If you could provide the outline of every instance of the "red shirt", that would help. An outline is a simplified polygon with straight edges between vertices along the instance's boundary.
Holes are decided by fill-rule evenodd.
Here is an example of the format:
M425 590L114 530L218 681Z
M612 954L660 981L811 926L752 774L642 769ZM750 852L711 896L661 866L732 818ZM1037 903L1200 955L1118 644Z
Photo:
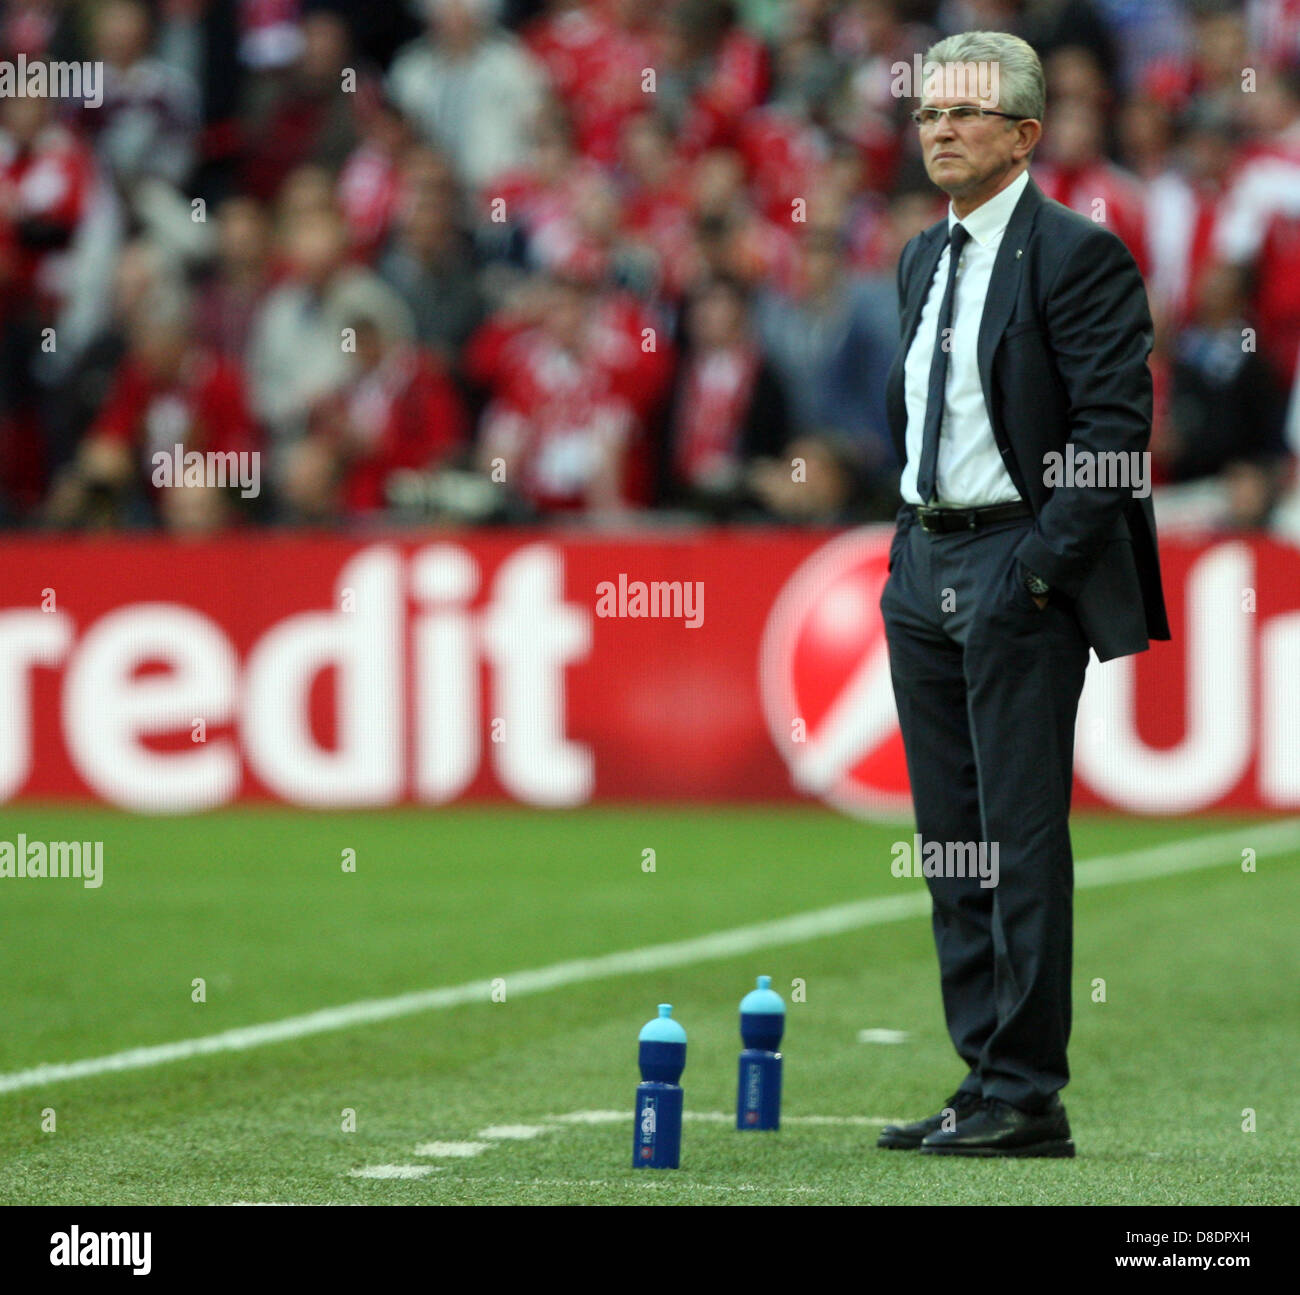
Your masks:
M508 407L532 421L613 427L625 418L628 425L617 433L628 445L623 486L625 500L635 503L646 502L651 488L650 453L643 432L663 405L674 372L675 353L666 328L656 326L653 316L629 293L610 291L600 294L591 305L581 358L561 351L540 329L522 328L497 318L488 320L471 339L465 354L465 370L472 381L490 390L500 409ZM540 473L547 483L531 488L529 497L548 506L578 507L583 491L556 485L576 479L558 447L559 430L542 431L542 441L552 441ZM570 386L587 382L586 395ZM646 336L653 336L654 349L647 349ZM577 455L577 440L569 445Z
M518 493L544 511L582 509L599 464L611 450L622 452L636 438L636 420L630 404L614 388L610 372L591 351L579 356L560 347L539 328L520 332L502 348L496 398L484 415L484 437L505 456L510 479ZM621 494L628 499L626 471Z
M657 43L651 31L620 27L596 7L547 15L530 24L523 36L528 49L545 65L555 90L573 117L577 148L581 154L605 165L615 162L623 126L633 115L644 110L647 96L642 85L644 70L658 66Z
M762 102L769 82L768 54L762 40L737 25L727 32L709 65L711 75L695 94L681 132L682 146L688 156L694 156L707 149L731 144L737 136L742 119Z
M1254 149L1235 170L1218 209L1212 240L1215 255L1225 261L1252 266L1255 289L1251 304L1258 335L1259 348L1284 384L1290 385L1295 375L1300 344L1300 131L1292 127Z
M794 218L794 199L806 200L815 189L818 172L825 159L825 149L817 133L781 109L768 107L751 112L739 129L737 145L746 167L758 205L767 219L788 229Z
M467 414L459 392L440 362L427 351L404 347L393 352L372 372L364 374L339 393L323 410L332 425L346 427L352 450L343 481L343 504L348 512L368 512L385 508L388 479L393 472L404 469L425 470L436 466L465 443L468 427Z
M7 301L30 301L35 298L54 308L62 301L63 287L58 274L66 242L70 241L87 209L94 182L94 157L78 138L62 126L53 125L41 130L30 148L20 148L11 135L0 131L0 257L9 272L2 290ZM41 224L54 240L40 245L24 243L22 226L28 222Z
M1103 160L1077 169L1068 170L1046 162L1033 168L1034 178L1044 195L1084 215L1092 217L1095 203L1099 200L1104 204L1104 225L1121 238L1132 254L1142 276L1147 276L1150 268L1145 239L1145 207L1141 182L1129 172Z
M355 251L361 259L370 260L375 255L391 229L401 196L400 168L390 155L368 143L364 143L350 154L338 177L337 190L340 208Z
M161 384L129 356L120 366L105 404L89 436L103 437L138 449L147 475L151 475L152 456L160 451L171 454L178 443L184 451L217 452L252 452L259 447L260 437L247 407L241 371L234 363L197 347L185 358L177 381Z

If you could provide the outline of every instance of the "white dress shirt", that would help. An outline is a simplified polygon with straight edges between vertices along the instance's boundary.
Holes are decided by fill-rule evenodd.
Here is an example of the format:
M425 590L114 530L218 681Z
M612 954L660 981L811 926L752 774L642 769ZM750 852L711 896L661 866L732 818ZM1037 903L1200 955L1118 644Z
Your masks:
M955 285L944 411L941 423L935 495L940 506L971 507L1018 501L1022 498L1003 464L988 415L977 365L977 339L994 262L1009 219L1030 177L1025 170L1007 187L959 221L971 235L961 254ZM906 434L907 462L899 482L903 500L921 504L916 484L921 455L929 380L937 323L947 280L950 246L941 254L905 364ZM958 219L950 202L948 218L949 237Z

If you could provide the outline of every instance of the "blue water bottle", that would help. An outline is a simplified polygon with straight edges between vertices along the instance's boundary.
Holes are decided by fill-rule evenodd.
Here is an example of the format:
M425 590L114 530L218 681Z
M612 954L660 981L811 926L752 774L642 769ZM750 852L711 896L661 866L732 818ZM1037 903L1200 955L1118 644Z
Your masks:
M633 1168L679 1168L683 1099L683 1091L678 1083L686 1061L686 1032L680 1024L671 1018L671 1004L659 1004L659 1016L645 1025L639 1034L639 1063L643 1082L637 1087Z
M762 975L757 978L757 988L746 995L740 1004L740 1027L744 1050L740 1053L736 1128L742 1130L779 1128L782 1069L782 1056L778 1050L784 1030L785 1006L780 996L771 989L771 976Z

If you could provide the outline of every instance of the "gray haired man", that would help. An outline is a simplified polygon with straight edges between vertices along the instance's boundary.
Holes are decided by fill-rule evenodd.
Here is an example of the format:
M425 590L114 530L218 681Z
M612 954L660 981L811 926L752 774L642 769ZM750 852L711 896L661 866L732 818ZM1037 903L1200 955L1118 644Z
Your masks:
M902 342L886 386L890 427L903 467L899 515L881 607L919 834L925 842L996 841L1001 855L998 885L982 888L978 877L930 877L934 931L947 1027L967 1074L939 1114L881 1132L878 1146L960 1156L1073 1156L1074 1143L1059 1093L1068 1081L1067 1046L1071 1021L1073 863L1069 828L1074 726L1090 648L1100 661L1145 650L1151 639L1169 639L1150 498L1117 485L1062 482L1052 468L1066 454L1143 456L1151 431L1152 383L1146 360L1154 339L1145 288L1133 257L1113 231L1044 197L1027 171L1046 107L1042 68L1032 47L1006 32L969 32L947 38L926 52L925 68L943 68L914 111L927 173L952 198L946 217L907 243L898 268Z

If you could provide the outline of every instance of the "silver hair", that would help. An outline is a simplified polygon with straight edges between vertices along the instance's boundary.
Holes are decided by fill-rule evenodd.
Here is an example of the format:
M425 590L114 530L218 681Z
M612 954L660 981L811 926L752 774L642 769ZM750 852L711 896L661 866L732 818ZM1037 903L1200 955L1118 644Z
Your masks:
M1046 98L1045 79L1038 55L1026 41L1010 33L994 31L970 31L950 35L927 49L923 65L959 63L996 63L998 67L998 110L1017 116L1043 120Z

